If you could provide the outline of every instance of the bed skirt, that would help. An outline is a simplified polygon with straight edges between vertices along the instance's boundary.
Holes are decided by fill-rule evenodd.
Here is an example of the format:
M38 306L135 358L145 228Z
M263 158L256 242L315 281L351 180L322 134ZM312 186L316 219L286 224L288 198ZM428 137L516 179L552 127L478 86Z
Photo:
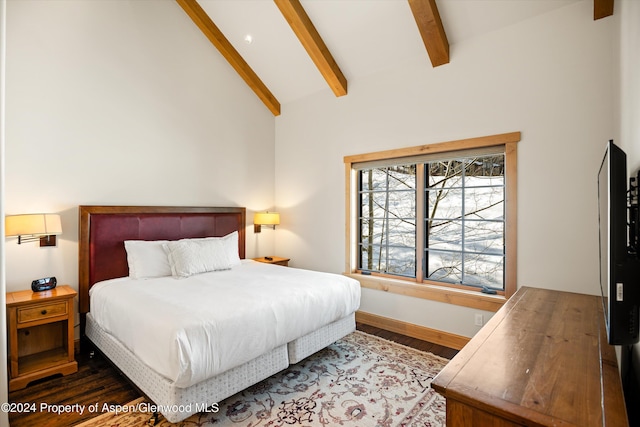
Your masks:
M117 340L98 326L93 320L89 312L86 318L86 336L151 400L162 409L161 413L169 422L178 422L197 412L234 394L286 368L289 364L285 345L279 347L246 363L207 380L186 388L178 388L170 381L157 373L142 362Z
M290 342L287 346L289 361L290 364L295 364L314 353L324 348L352 332L356 330L355 317L354 313L306 335L294 341Z
M171 423L178 422L260 381L269 377L286 368L291 363L296 363L343 337L355 330L355 314L351 314L294 341L279 347L244 364L209 379L186 388L177 387L171 381L154 371L142 362L119 341L96 324L89 312L86 317L86 335L97 348L110 360L156 405L160 408L159 412Z

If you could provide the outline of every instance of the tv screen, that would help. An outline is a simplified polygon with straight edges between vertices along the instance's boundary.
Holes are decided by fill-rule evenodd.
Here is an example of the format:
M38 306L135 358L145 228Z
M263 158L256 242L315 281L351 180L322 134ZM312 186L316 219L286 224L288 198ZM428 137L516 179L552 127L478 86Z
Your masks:
M599 228L600 254L600 281L609 344L620 345L638 343L638 282L638 261L629 254L627 242L627 178L625 153L610 140L606 147L605 154L598 175Z

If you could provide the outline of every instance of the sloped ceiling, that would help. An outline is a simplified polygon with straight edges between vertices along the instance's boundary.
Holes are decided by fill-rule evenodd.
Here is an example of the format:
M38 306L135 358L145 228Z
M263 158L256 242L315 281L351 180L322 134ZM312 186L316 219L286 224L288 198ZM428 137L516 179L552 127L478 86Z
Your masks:
M301 0L302 6L347 82L420 58L431 64L408 0ZM269 90L281 105L329 88L327 82L284 17L276 2L268 0L198 0L197 3ZM435 0L451 51L450 61L455 61L455 46L481 34L503 28L579 1L594 2L594 19L599 5L613 8L613 0ZM249 34L251 43L245 40Z

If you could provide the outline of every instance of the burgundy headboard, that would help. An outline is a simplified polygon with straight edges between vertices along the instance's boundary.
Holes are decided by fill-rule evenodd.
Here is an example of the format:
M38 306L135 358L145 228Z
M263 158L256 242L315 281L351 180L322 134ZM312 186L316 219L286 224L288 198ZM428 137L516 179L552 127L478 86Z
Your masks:
M245 259L245 221L246 209L238 207L159 207L137 206L79 206L79 215L80 238L79 245L79 312L83 314L89 312L89 289L94 283L108 279L128 276L128 268L126 252L124 246L124 240L177 240L183 238L212 237L220 237L235 231L239 232L238 245L240 259Z

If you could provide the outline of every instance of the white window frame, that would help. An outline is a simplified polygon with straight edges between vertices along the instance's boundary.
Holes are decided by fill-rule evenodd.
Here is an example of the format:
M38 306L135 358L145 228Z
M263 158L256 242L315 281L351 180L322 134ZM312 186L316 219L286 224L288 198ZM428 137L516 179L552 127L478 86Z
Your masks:
M349 156L344 157L346 189L345 193L346 223L345 246L345 274L358 279L363 287L491 311L497 311L508 298L514 294L517 288L517 144L521 137L521 132L508 133L432 144ZM419 162L421 157L437 154L445 155L462 151L487 149L491 147L501 147L505 155L505 269L504 290L496 295L485 294L476 289L464 286L447 284L422 279L422 274L417 274L416 278L403 278L375 273L361 272L358 268L358 195L357 182L358 170L365 164L392 162ZM421 236L423 231L420 225L422 221L418 221L417 235Z

